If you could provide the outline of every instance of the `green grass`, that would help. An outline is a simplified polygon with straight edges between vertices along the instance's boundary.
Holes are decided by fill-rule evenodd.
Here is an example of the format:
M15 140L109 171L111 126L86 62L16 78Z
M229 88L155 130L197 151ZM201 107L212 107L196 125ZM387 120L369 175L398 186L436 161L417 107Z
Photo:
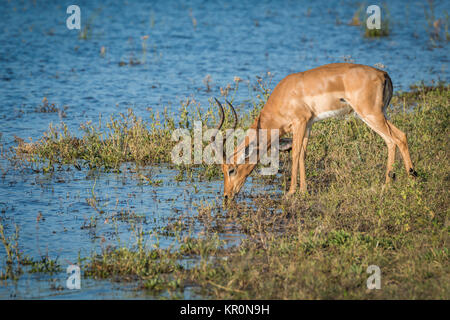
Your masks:
M367 3L361 3L356 10L351 20L348 24L352 26L359 26L362 28L364 37L369 38L376 38L389 36L391 32L390 25L390 15L386 5L383 5L383 8L381 8L381 14L380 29L368 29L366 23L369 16L366 12L368 5Z
M21 138L17 138L18 143L10 155L11 159L33 169L37 172L50 172L64 165L71 165L78 169L85 168L107 171L119 172L122 164L127 163L133 163L137 166L164 164L172 165L171 152L177 142L172 141L172 132L178 128L188 129L193 142L193 132L194 121L201 121L204 130L214 127L218 116L217 106L211 103L206 110L194 101L188 101L181 105L178 118L164 110L162 114L148 109L148 121L136 116L131 108L126 114L122 113L116 117L110 117L107 122L101 119L97 124L86 122L80 126L83 132L82 137L77 137L72 134L64 122L57 127L51 124L40 140L32 141L31 137L27 143ZM248 128L253 118L259 111L268 95L268 90L261 78L257 83L260 93L251 112L240 116L238 127ZM215 165L184 165L177 167L180 171L180 178L192 173L193 168L200 167L197 173L210 179L219 177L220 172ZM229 128L233 120L230 109L225 108L225 118L224 129ZM238 81L233 89L229 85L223 95L227 96L238 89ZM209 143L204 142L204 147Z
M0 280L12 279L17 280L24 272L33 273L43 273L52 274L62 271L57 259L51 259L48 255L42 256L38 259L31 258L23 254L19 244L19 229L17 225L15 227L15 231L13 235L7 237L5 233L5 229L0 220L0 241L4 248L6 256L4 261L4 265L0 267Z
M424 4L424 12L427 23L426 29L429 37L429 41L432 48L442 46L439 42L448 42L450 39L450 33L448 32L449 22L449 16L447 11L445 10L439 13L440 14L435 14L434 1L432 0L428 0L426 4Z
M130 278L142 281L142 289L155 293L168 292L173 297L182 297L185 287L194 287L201 296L217 299L450 299L449 236L449 122L450 118L448 86L440 85L436 87L419 87L408 93L401 93L394 98L390 116L393 123L407 133L411 154L419 174L418 179L412 180L404 172L399 157L396 163L397 180L387 187L383 185L387 151L383 140L360 121L353 118L341 121L332 120L316 124L313 129L307 156L307 176L310 193L285 200L277 195L254 195L247 201L238 201L223 211L214 203L197 204L199 214L195 219L203 226L208 237L200 240L185 238L178 248L147 250L118 249L105 252L85 265L91 276ZM220 226L232 224L234 232L243 234L246 238L238 245L227 249L216 237L223 230ZM368 265L378 265L381 270L381 290L369 290L366 286ZM290 171L289 157L285 157L282 177L260 180L273 185L274 190L280 188ZM182 260L192 254L198 262L189 268L183 268Z
M253 176L256 183L271 185L273 192L256 195L244 191L241 198L226 208L214 202L196 203L198 215L193 218L204 230L200 239L180 236L182 229L190 224L176 223L162 231L174 235L176 245L167 249L144 247L145 236L140 233L137 247L129 248L121 244L89 258L82 266L85 276L123 281L138 281L141 288L157 296L183 297L187 288L193 288L202 297L218 299L450 299L449 222L450 152L449 148L450 94L448 85L440 84L432 87L420 86L395 95L388 113L392 122L407 134L411 156L419 176L414 181L406 174L398 153L394 168L398 179L386 187L384 181L387 150L384 141L361 121L352 117L342 120L331 119L314 125L308 146L306 162L308 194L298 194L286 200L275 190L286 191L290 174L290 154L282 155L281 175L272 177ZM167 148L157 149L158 145L176 125L170 117L146 125L131 114L110 122L111 132L105 136L99 134L97 128L89 127L79 143L73 149L73 137L67 133L55 133L30 146L26 156L55 165L64 163L103 168L114 167L123 161L135 161L139 163L164 163L167 159ZM378 265L381 270L381 290L369 290L366 286L368 265ZM230 247L218 240L219 234L226 232L242 234L244 238L239 244ZM183 115L177 126L190 127L190 118ZM248 123L256 109L242 118L242 123ZM218 171L211 175L211 179L222 179ZM23 142L16 150L19 155L26 146ZM194 259L194 264L185 266L186 259Z

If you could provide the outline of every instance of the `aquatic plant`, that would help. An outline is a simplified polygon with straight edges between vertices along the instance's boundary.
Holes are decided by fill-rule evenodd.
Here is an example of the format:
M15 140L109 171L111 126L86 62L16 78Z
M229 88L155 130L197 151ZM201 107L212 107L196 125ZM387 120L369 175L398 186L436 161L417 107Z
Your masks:
M19 240L20 239L19 232L19 228L16 224L14 234L8 237L5 232L5 229L2 223L0 223L0 240L3 245L6 254L5 265L5 270L0 269L0 280L13 279L18 279L24 272L33 273L47 273L52 274L61 271L61 269L56 259L53 259L46 255L37 260L24 255L20 249Z
M94 21L100 13L103 10L100 8L94 11L84 23L83 21L83 27L80 31L78 37L81 40L87 40L91 38L92 36L92 25L94 22Z
M42 138L37 141L26 142L18 137L18 144L10 160L19 161L30 166L36 171L49 172L62 165L72 165L78 169L82 167L110 171L120 171L120 166L126 162L131 162L139 166L164 163L171 164L171 157L170 153L175 143L172 139L172 132L177 128L186 128L193 135L193 123L200 120L204 128L211 127L216 120L216 108L211 101L207 110L203 110L200 105L193 99L188 99L180 105L178 125L173 114L169 114L166 108L162 113L156 112L149 108L149 122L136 116L132 109L115 117L111 116L106 123L101 119L96 126L89 121L80 126L83 131L83 137L75 137L63 121L58 128L51 124ZM263 91L263 98L259 99L251 113L241 117L240 123L244 128L249 126L253 116L257 113L267 95L267 91ZM216 165L200 165L206 175L217 174ZM225 126L229 125L232 118L230 109L225 112ZM233 90L227 90L226 97L235 93L240 81L236 81ZM189 165L184 169L190 169Z
M381 13L381 19L380 23L381 23L380 29L371 29L367 28L366 22L368 18L366 11L367 6L366 3L361 3L355 12L351 20L348 24L352 26L360 26L363 30L364 37L371 38L375 38L388 36L391 32L390 27L390 17L388 9L385 4Z
M449 16L447 11L443 11L443 17L437 18L435 13L434 2L433 0L427 0L428 6L424 6L424 11L427 23L426 27L430 42L432 47L437 47L440 41L450 41L450 35L448 31L449 23Z

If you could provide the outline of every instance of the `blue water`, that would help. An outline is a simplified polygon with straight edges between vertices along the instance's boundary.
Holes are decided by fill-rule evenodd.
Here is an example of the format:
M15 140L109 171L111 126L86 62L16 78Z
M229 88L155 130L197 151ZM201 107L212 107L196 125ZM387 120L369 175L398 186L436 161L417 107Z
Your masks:
M396 1L388 4L391 34L387 38L369 39L363 37L361 28L348 25L359 5L358 1L245 1L197 1L76 1L80 8L82 29L89 25L88 39L80 39L79 31L66 29L66 9L73 1L7 1L0 6L0 109L1 141L6 147L14 145L13 137L39 139L50 123L59 124L62 119L74 133L78 133L80 124L89 120L96 122L100 114L104 120L132 107L138 115L148 118L147 107L161 111L165 106L176 115L181 101L193 96L203 107L237 76L244 80L235 98L237 103L247 101L256 94L246 85L269 72L273 75L272 87L288 73L302 71L328 63L348 61L370 65L383 64L393 80L395 90L407 90L410 85L423 80L428 83L432 80L449 81L448 62L448 42L431 43L424 11L428 6L425 1ZM1 159L0 196L0 218L9 236L17 224L20 229L20 246L24 253L34 257L48 254L57 259L65 267L79 255L86 256L118 240L130 245L134 244L133 227L142 226L146 231L161 228L173 218L198 214L194 202L220 200L222 181L187 183L174 181L175 172L166 168L145 168L164 181L161 186L143 185L132 171L119 174L70 171L57 172L52 175L36 174L28 170L15 170L5 161ZM20 277L18 282L0 282L0 298L124 298L149 296L106 281L83 280L82 291L52 290L48 275L37 275ZM58 108L66 106L65 119L60 114L34 112L45 97ZM450 9L449 1L435 1L435 18L444 18L444 12ZM131 210L136 222L120 221L115 226L110 221L120 216L121 210ZM99 213L86 202L94 193L103 212ZM250 181L244 189L248 192L264 192ZM64 286L65 272L49 277ZM5 267L5 250L0 247L0 269ZM168 246L173 240L168 237L161 240L161 246ZM211 80L209 91L203 80L209 75ZM137 65L129 65L130 59L142 62ZM95 227L87 228L91 221L95 221ZM37 222L39 213L44 219ZM187 298L196 297L187 292ZM243 103L242 110L250 107Z

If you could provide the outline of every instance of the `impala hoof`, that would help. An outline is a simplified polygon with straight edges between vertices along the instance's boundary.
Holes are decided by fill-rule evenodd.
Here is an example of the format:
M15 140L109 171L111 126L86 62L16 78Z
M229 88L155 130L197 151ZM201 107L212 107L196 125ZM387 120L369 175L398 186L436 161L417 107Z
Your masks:
M418 176L417 172L412 168L409 169L409 173L413 178L414 176L414 178Z
M396 176L395 172L390 171L388 174L388 177L394 181L396 180Z
M295 191L291 192L293 191L291 191L287 192L284 196L283 195L284 199L288 199L292 198L292 197L295 193Z

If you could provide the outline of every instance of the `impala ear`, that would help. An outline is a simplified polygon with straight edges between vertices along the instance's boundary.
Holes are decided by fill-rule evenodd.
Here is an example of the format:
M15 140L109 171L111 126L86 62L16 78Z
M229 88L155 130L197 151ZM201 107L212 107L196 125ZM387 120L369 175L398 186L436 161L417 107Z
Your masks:
M250 144L246 146L243 152L240 152L240 154L237 160L237 163L240 164L245 163L256 151L256 149L252 143L250 143Z
M292 139L290 138L281 138L279 142L279 150L282 151L288 151L292 149Z
M238 156L237 162L238 164L245 163L246 161L250 156L250 145L247 145L244 150L244 152L241 152L239 158Z
M251 145L250 144L246 146L245 149L244 153L245 157L245 159L248 159L250 156L250 149Z

